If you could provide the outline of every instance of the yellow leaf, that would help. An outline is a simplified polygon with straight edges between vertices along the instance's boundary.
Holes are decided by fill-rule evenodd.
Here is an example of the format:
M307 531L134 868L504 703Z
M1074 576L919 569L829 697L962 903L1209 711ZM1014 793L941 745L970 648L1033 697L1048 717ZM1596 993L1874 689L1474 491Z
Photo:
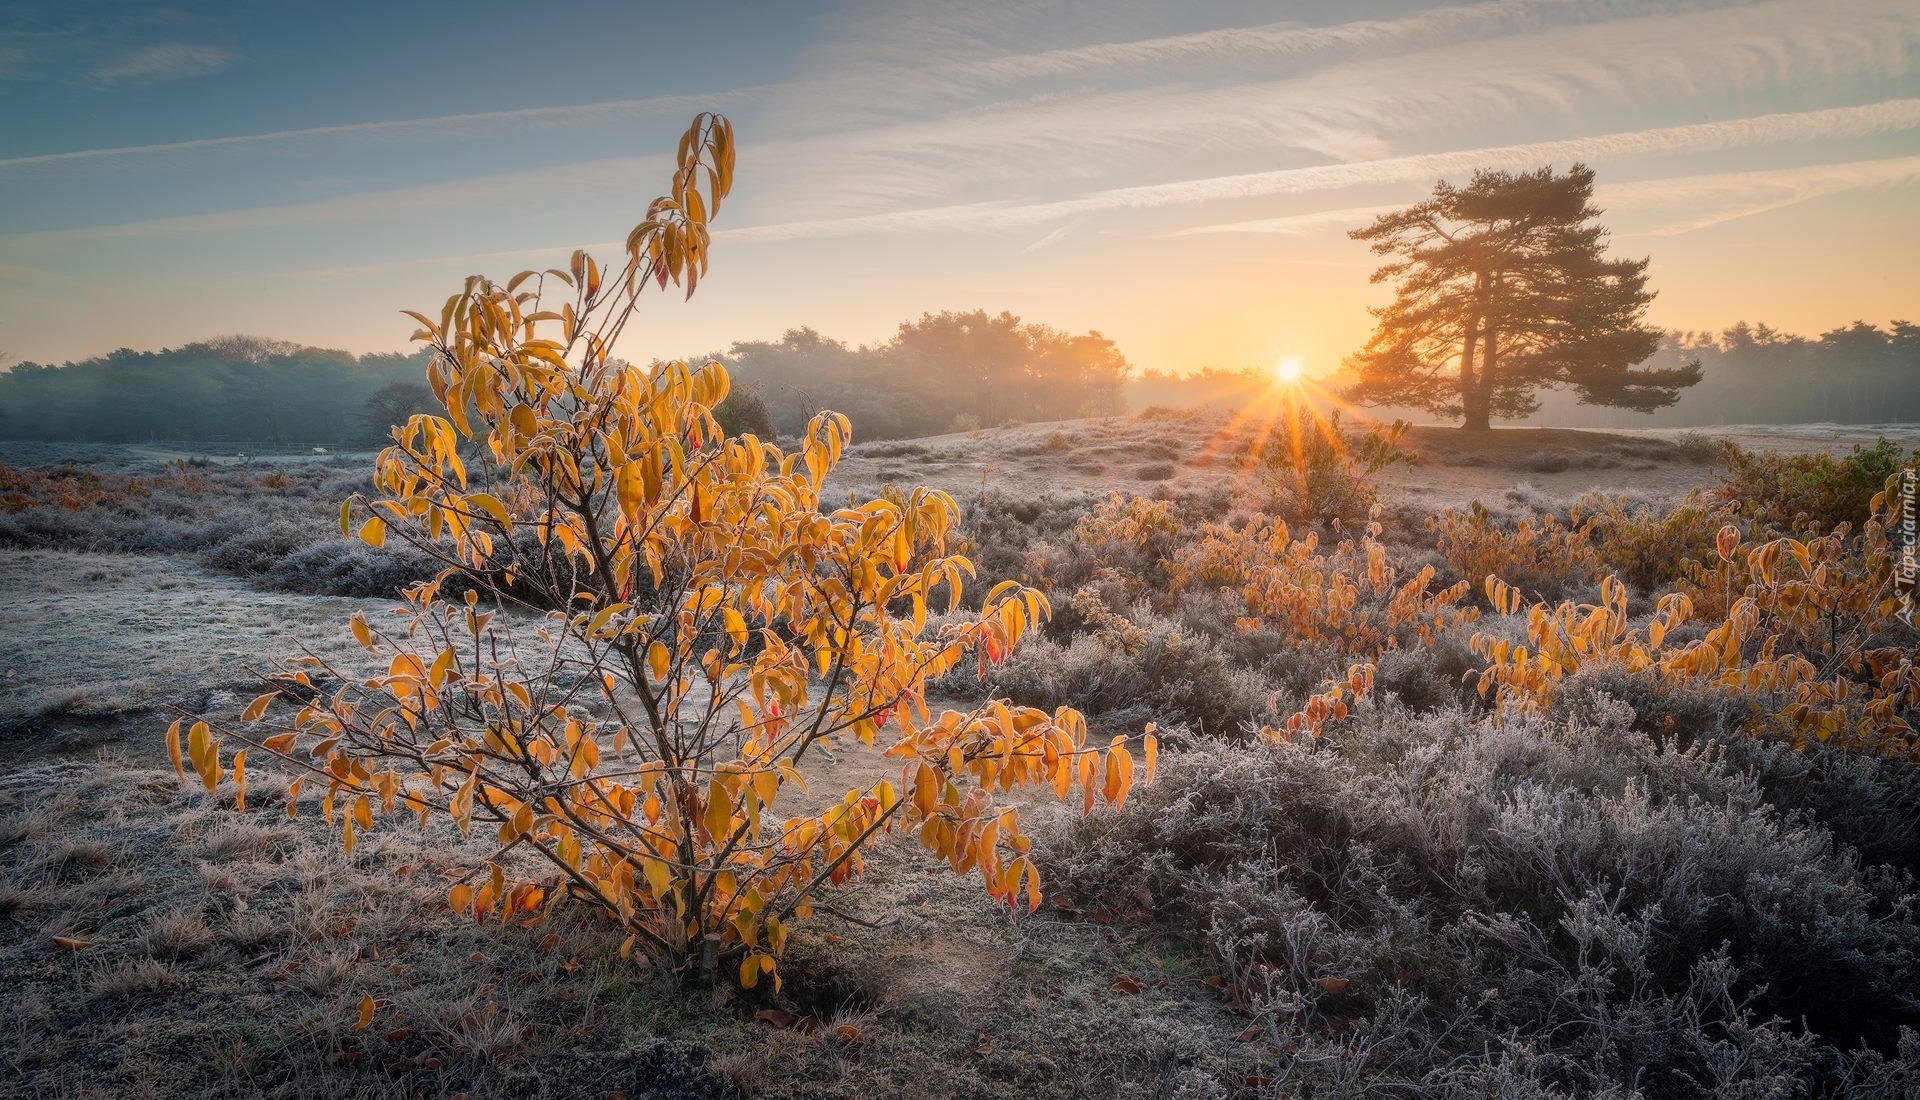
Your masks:
M354 637L362 646L371 648L373 643L373 637L370 629L361 613L355 612L350 621L350 627Z
M166 741L169 758L179 777L184 780L184 769L180 738L180 732L181 720L176 719L168 728L166 736Z
M358 537L368 544L377 548L384 545L386 534L386 524L384 520L376 516L366 521L359 530Z
M464 914L472 904L474 899L474 892L472 887L464 883L457 883L449 890L448 901L449 905L455 912Z
M655 641L648 647L648 658L649 668L656 680L664 680L670 669L670 654L666 645L659 641Z
M376 1009L376 1003L371 994L363 994L358 1006L358 1019L351 1029L358 1032L366 1029L371 1025Z
M489 493L475 493L467 497L468 504L480 509L495 520L501 527L510 529L512 525L511 518L501 501Z
M720 783L716 780L709 785L708 801L702 823L716 843L723 843L732 832L733 820L730 801Z
M233 759L233 774L236 790L236 811L244 811L246 807L246 773L245 769L247 752L243 750L236 753Z
M242 717L244 721L252 722L260 720L264 715L269 706L279 693L276 691L263 694L255 698L243 711Z

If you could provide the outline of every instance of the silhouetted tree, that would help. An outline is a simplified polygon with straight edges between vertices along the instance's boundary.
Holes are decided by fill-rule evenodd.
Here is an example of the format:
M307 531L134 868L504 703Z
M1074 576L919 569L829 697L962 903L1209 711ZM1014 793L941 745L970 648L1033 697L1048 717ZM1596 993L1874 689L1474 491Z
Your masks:
M438 413L444 409L429 387L422 383L397 381L385 385L368 396L359 415L360 432L356 441L382 446L391 444L393 427L420 413Z
M1463 419L1466 429L1486 429L1492 417L1521 418L1538 409L1537 389L1571 387L1583 403L1650 411L1673 404L1701 375L1697 361L1655 368L1638 367L1658 350L1662 333L1642 319L1654 294L1646 289L1647 260L1607 259L1604 250L1605 229L1594 223L1601 211L1591 204L1593 172L1578 163L1563 177L1546 168L1526 174L1479 170L1465 188L1440 182L1429 200L1380 217L1372 226L1349 233L1379 255L1398 257L1375 271L1372 282L1394 282L1395 301L1372 311L1379 322L1366 348L1348 361L1357 378L1346 396L1362 403L1408 405Z

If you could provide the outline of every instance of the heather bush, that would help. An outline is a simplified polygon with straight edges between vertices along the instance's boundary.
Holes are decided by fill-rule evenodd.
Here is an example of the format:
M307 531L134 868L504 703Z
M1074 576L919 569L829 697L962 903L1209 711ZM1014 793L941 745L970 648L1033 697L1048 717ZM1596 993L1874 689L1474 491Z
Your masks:
M1908 461L1920 461L1920 452L1909 458L1894 442L1881 438L1871 449L1855 444L1849 453L1838 458L1828 453L1798 454L1745 450L1730 442L1724 444L1717 471L1719 481L1714 491L1715 502L1727 505L1760 524L1793 530L1829 531L1843 522L1858 526L1870 517L1872 500L1892 475Z
M416 582L433 578L443 567L431 557L402 545L372 547L360 541L335 537L313 543L286 555L261 572L261 580L265 587L308 594L391 598Z
M970 697L982 689L1032 707L1074 706L1096 727L1138 730L1148 722L1225 735L1238 734L1246 723L1260 721L1272 711L1271 691L1258 672L1238 664L1211 639L1187 631L1140 605L1124 616L1084 600L1076 601L1083 630L1064 641L1034 638L978 679L973 668L954 669L941 683L942 691Z
M1870 856L1825 823L1846 809L1779 800L1791 769L1744 737L1700 736L1684 747L1641 734L1628 706L1597 691L1583 714L1482 723L1457 710L1419 718L1398 707L1367 708L1323 737L1249 746L1207 740L1165 762L1160 782L1119 811L1066 825L1049 842L1056 894L1081 907L1204 929L1228 995L1254 1016L1256 1035L1300 1095L1579 1096L1817 1095L1898 1087L1920 1073L1912 1027L1920 1022L1920 932L1912 864L1874 860L1905 849L1882 836ZM1888 794L1910 781L1911 763L1882 761L1850 778L1850 789ZM1834 753L1810 767L1835 769Z
M1665 508L1646 501L1633 501L1616 494L1592 493L1575 502L1571 526L1589 528L1592 546L1602 569L1614 573L1644 592L1672 586L1709 558L1715 548L1716 535L1733 510L1726 505L1709 505L1696 494Z

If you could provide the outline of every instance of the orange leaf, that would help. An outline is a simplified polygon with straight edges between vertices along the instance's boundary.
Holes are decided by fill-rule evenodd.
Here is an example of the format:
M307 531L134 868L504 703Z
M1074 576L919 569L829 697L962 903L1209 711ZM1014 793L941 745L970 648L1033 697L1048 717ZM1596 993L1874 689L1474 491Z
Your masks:
M350 1030L355 1031L362 1031L369 1027L372 1022L376 1007L376 1003L371 994L363 994L358 1006L358 1017L357 1021Z
M264 715L269 706L279 695L278 690L257 696L245 709L242 714L242 720L252 722L260 720Z

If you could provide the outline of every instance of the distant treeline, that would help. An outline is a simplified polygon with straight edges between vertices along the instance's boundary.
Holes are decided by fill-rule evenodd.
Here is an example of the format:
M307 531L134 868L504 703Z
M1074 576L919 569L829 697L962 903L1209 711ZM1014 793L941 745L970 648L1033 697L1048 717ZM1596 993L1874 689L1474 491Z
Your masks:
M134 442L148 440L215 442L242 440L294 444L332 444L370 441L383 435L388 412L411 413L426 398L424 354L354 354L246 337L228 337L149 353L122 349L101 357L59 366L21 363L0 376L0 440Z
M1021 421L1039 421L1125 413L1124 387L1132 368L1114 344L1096 331L1076 336L1005 313L978 311L929 314L901 325L892 339L880 345L854 347L807 328L792 329L776 341L741 342L714 356L726 363L735 380L754 387L780 433L797 434L813 413L827 408L849 415L859 439L904 438Z
M1233 408L1266 389L1268 376L1261 371L1135 372L1113 342L1095 332L1073 335L1005 313L974 311L923 315L877 346L851 346L807 328L791 330L778 340L741 342L714 356L727 363L743 393L757 394L777 431L793 435L821 408L850 415L859 439L904 438L1007 423L1122 414L1155 406ZM57 367L25 362L0 375L0 439L46 441L264 441L287 444L378 443L390 424L433 406L424 384L425 353L364 355L246 337L228 337L152 352L121 351ZM1669 332L1657 359L1701 359L1705 377L1674 406L1649 415L1577 405L1569 394L1547 393L1532 423L1579 427L1656 426L1802 422L1875 423L1920 421L1920 325L1897 320L1886 329L1861 321L1811 339L1744 322L1719 333Z
M1680 427L1714 424L1816 422L1855 423L1920 422L1920 325L1898 320L1885 329L1861 320L1813 338L1784 333L1763 324L1740 323L1716 335L1703 332L1669 332L1655 358L1660 361L1701 360L1704 380L1682 392L1679 404L1650 415L1577 405L1569 394L1546 393L1532 422L1575 427Z

